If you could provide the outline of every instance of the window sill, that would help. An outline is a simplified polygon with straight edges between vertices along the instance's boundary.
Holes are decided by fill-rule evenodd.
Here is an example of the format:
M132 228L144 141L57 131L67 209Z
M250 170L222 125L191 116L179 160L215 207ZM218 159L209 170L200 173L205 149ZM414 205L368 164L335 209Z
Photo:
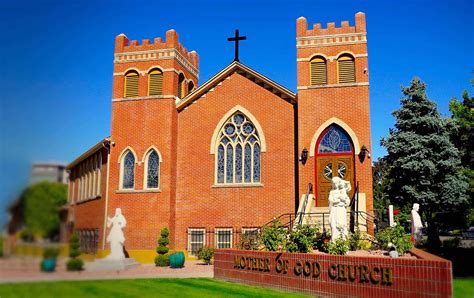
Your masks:
M242 183L240 184L215 184L211 187L214 188L257 188L265 186L261 183L251 183L253 184L247 183Z
M77 205L85 203L91 201L99 199L103 196L100 195L96 195L98 196L90 197L80 200L76 201L75 200L74 204Z
M114 192L119 194L122 193L160 193L161 191L161 189L143 189L139 190L129 189L123 189L119 190L117 190Z

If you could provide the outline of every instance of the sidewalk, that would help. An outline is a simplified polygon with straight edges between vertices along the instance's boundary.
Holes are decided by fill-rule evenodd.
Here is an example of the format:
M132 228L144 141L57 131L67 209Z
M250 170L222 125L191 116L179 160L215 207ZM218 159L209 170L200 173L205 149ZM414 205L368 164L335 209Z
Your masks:
M181 278L202 277L213 278L213 265L205 265L198 261L185 261L185 268L174 269L167 267L157 267L153 264L143 264L137 267L122 271L98 271L90 272L86 271L76 272L70 272L66 271L66 258L58 259L58 264L55 272L49 273L39 271L41 258L23 257L12 257L8 258L0 258L0 283L34 282L43 281L60 281L83 280L120 279L155 278Z

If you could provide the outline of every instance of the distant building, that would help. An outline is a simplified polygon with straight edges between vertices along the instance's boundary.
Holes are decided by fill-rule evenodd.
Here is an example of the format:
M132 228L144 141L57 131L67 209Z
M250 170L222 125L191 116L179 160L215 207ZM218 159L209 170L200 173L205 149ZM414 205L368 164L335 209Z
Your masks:
M43 181L58 182L66 184L68 181L68 174L66 170L66 164L58 162L36 162L32 164L30 180L30 184L34 184Z

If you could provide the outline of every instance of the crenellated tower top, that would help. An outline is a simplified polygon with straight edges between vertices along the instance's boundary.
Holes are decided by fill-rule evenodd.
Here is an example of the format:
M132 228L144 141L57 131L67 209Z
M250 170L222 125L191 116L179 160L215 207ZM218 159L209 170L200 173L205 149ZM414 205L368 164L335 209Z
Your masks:
M366 33L366 27L365 14L361 12L355 13L355 26L350 26L348 21L342 21L340 27L336 27L334 22L327 23L326 28L322 28L320 23L314 24L312 29L308 29L307 19L303 17L297 18L297 38L304 37L310 37L322 35L335 35L339 34L362 33Z
M118 35L115 40L115 62L127 62L138 59L144 61L147 59L155 59L161 56L165 57L170 55L165 53L175 50L189 62L191 63L193 67L197 70L199 66L199 57L196 51L188 51L179 41L179 34L173 29L166 31L166 38L165 42L162 38L155 38L152 43L149 39L143 39L140 45L138 40L129 40L127 36L123 33ZM144 53L137 53L139 52L146 52Z

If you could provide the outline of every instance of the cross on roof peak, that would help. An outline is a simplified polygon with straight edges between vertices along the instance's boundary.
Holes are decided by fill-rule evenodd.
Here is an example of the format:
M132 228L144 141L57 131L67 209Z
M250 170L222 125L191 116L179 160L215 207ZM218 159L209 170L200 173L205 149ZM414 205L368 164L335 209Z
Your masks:
M245 40L248 38L245 36L239 36L239 31L237 28L235 31L235 35L234 37L230 37L229 36L228 41L234 41L235 43L235 56L233 61L235 61L239 62L239 41L241 40Z

